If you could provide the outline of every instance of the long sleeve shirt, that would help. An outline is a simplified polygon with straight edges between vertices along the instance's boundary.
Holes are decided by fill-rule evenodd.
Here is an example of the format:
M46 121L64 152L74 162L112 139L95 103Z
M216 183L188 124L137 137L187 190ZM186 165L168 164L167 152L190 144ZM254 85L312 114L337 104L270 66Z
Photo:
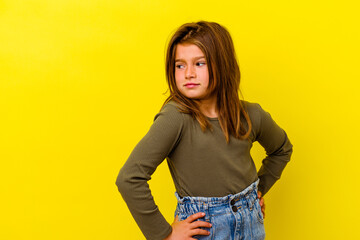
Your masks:
M230 136L230 141L227 143L217 118L208 118L212 126L212 130L208 129L203 133L199 123L188 114L180 112L177 103L170 101L155 116L154 121L147 133L135 147L120 171L116 181L117 186L132 215L146 238L152 240L162 240L172 232L171 226L165 219L155 203L147 182L160 163L166 159L178 194L182 197L187 196L219 197L240 192L259 178L260 180L258 188L264 196L273 185L280 177L283 170L290 159L292 152L292 145L284 130L277 125L269 113L263 110L259 104L242 101L246 108L252 124L252 129L248 139L243 140ZM258 172L250 153L250 149L256 140L266 151L266 156ZM248 124L244 121L244 127Z

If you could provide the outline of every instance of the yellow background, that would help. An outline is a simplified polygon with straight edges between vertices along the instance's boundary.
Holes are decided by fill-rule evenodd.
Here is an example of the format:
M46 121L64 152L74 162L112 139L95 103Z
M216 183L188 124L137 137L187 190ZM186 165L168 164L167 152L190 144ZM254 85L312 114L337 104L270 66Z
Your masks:
M339 239L360 239L358 227L359 207L359 91L359 8L356 1L285 1L209 1L181 1L153 0L149 1L99 0L76 1L72 0L44 1L0 0L0 175L1 202L0 239L144 239L115 186L116 176L137 142L145 135L165 98L166 88L164 62L165 48L171 34L183 23L201 20L216 21L228 28L234 40L242 74L241 89L246 100L259 103L288 134L294 146L294 153L281 178L265 197L266 207L265 227L268 240ZM168 221L172 223L175 206L174 188L166 164L161 164L150 182L156 202ZM252 150L258 168L265 153L257 143Z

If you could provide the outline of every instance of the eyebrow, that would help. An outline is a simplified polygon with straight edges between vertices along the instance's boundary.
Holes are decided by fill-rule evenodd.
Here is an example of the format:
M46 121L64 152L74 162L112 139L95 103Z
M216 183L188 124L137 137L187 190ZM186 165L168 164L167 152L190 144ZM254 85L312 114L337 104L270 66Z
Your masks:
M198 57L194 57L193 60L197 60L203 58L205 58L205 56L196 56ZM182 62L180 61L185 62L185 60L183 59L177 59L176 58L175 63L178 62Z

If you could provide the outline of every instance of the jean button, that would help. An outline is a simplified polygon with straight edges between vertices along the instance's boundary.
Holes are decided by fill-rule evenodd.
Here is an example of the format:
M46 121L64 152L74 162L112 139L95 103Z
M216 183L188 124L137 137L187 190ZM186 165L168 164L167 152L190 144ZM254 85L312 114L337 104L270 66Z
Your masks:
M238 210L236 206L232 206L232 210L235 212L239 211Z
M235 200L233 198L230 202L231 205L234 205L235 204Z

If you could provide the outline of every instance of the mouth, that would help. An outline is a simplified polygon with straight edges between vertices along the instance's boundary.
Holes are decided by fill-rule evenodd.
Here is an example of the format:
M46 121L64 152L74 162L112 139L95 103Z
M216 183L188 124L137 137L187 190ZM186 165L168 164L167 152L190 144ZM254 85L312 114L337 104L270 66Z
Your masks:
M201 84L190 83L186 83L188 84L185 84L185 87L189 88L193 88Z

